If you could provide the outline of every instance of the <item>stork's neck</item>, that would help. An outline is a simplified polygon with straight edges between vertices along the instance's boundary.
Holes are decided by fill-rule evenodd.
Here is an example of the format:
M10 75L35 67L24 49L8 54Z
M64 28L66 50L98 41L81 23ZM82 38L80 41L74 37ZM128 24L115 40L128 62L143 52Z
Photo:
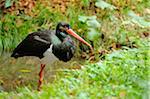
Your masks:
M60 40L62 43L66 37L68 37L67 33L62 32L58 29L56 29L56 35Z

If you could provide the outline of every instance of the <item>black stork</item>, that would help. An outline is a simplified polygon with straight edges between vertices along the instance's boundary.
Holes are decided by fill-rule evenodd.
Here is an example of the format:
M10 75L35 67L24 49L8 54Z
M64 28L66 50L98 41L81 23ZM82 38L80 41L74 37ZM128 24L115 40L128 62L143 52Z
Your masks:
M66 62L70 60L73 56L75 52L75 45L70 36L69 35L73 36L74 37L78 40L90 47L92 50L92 46L83 39L73 31L70 27L70 25L64 22L59 22L56 28L56 30L43 30L31 33L15 48L11 56L12 57L16 58L26 56L35 56L39 58L40 58L41 64L41 69L39 73L39 79L38 90L42 89L41 88L43 77L43 72L44 68L47 63L52 63L57 60L60 60Z

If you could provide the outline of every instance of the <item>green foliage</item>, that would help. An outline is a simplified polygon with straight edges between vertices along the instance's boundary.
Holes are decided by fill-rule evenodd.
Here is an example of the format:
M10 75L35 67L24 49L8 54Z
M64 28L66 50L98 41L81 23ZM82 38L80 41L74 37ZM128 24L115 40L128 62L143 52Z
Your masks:
M52 10L48 7L44 7L40 2L37 2L36 6L32 11L32 12L37 14L34 16L30 16L23 13L19 13L19 15L14 14L14 15L9 14L4 15L3 19L0 22L0 47L1 53L3 50L8 51L12 50L28 33L35 31L37 31L37 29L55 29L57 22L62 21L66 21L70 23L72 27L75 31L79 32L81 36L85 37L86 40L94 41L94 45L96 49L102 48L109 48L112 43L120 43L124 45L129 45L127 44L134 42L132 41L133 39L137 39L139 35L138 32L148 31L149 23L149 22L145 20L145 16L141 17L136 15L133 11L128 8L124 9L120 9L120 11L117 11L115 6L117 6L118 5L112 6L115 4L110 4L110 1L97 0L95 1L87 0L83 0L81 1L88 5L83 9L81 9L77 6L71 5L70 4L64 16L61 12L62 11ZM92 5L88 6L90 2L95 4L95 6L99 7L93 9ZM140 6L147 6L147 4L143 2L141 2ZM123 1L118 2L125 6L129 3L125 4L124 3L126 2ZM94 10L101 11L94 14L93 14ZM130 39L128 43L128 38L132 38L132 40ZM133 27L133 23L138 25L134 26ZM125 15L124 12L129 12ZM142 29L138 27L142 27L144 29ZM107 9L108 10L103 10L103 9ZM117 15L119 15L119 19ZM7 2L10 0L6 1ZM89 10L87 9L90 8ZM65 16L67 17L62 17ZM136 28L138 29L133 29Z
M89 4L91 0L81 0L83 5L85 6L89 6Z
M116 9L116 7L102 0L97 0L97 2L95 4L96 6L104 10L104 9L108 9L112 10Z
M57 75L55 81L44 86L43 91L38 92L29 87L19 88L15 91L7 92L0 92L0 98L7 98L5 99L14 98L32 98L42 98L76 98L83 99L92 98L90 99L99 98L125 98L129 99L148 98L148 85L150 72L149 64L150 66L149 43L147 37L143 35L144 31L149 33L149 15L145 14L145 9L149 7L149 1L145 0L141 1L124 1L115 1L109 0L105 1L101 0L83 0L75 5L76 4L70 4L66 10L65 14L60 11L54 10L46 6L43 6L38 0L36 3L36 7L31 11L36 15L27 15L23 13L19 13L19 15L13 14L5 14L2 18L1 14L0 27L0 52L9 51L16 47L18 44L27 34L37 30L38 29L55 29L57 22L62 21L67 21L71 24L72 28L76 31L87 40L93 41L96 49L97 50L105 49L109 52L111 47L115 51L110 54L103 55L103 62L100 58L98 54L97 55L99 62L91 64L87 61L87 65L82 66L82 68L78 70L74 69L72 70L70 69L60 70L64 72ZM18 63L16 67L14 65L8 68L1 68L6 72L1 74L8 75L7 71L15 72L18 70L11 71L15 68L23 70L22 67L23 63L19 60L16 62ZM32 79L35 77L28 77L32 74L27 74L29 76L21 75L23 80L27 79L34 89L36 85L35 83L37 79ZM121 45L121 49L117 50L113 47L116 43ZM10 0L6 0L7 2L7 7L11 6ZM29 68L33 71L38 70L33 66L31 66L35 68ZM1 65L5 60L4 58L1 62ZM10 62L8 66L14 64ZM14 74L12 78L15 78ZM133 7L136 5L136 8ZM18 74L15 75L18 77ZM137 15L137 13L141 15ZM23 71L24 73L27 71Z
M5 2L5 3L4 7L7 8L11 7L13 3L17 1L18 0L4 0Z
M87 33L87 37L89 40L97 42L97 40L99 40L100 33L99 33L97 29L93 28L88 28L89 31Z
M98 17L94 16L79 16L79 21L80 21L87 24L87 26L94 28L99 28L101 26L100 23L95 19Z
M123 50L119 50L114 52L110 54L105 55L105 60L103 61L99 61L98 63L90 64L88 63L87 65L83 66L81 70L73 70L65 69L61 75L61 77L60 78L57 74L58 78L52 83L44 86L42 91L41 92L33 91L26 87L27 88L19 88L17 92L12 92L8 93L6 92L2 92L0 93L0 97L5 98L32 98L30 99L37 98L41 98L39 99L46 98L77 98L81 99L91 98L89 99L96 98L134 98L139 99L144 98L148 98L148 80L149 82L148 76L150 73L149 69L150 62L150 58L148 54L149 53L148 46L145 45L147 44L143 44L140 49L131 49L127 48Z
M12 1L10 0L5 0L5 8L7 8L11 6L12 5Z
M44 29L54 28L52 24L52 21L55 25L59 20L61 20L59 16L62 16L59 13L55 12L52 13L52 12L47 9L43 9L42 4L41 6L37 6L40 7L37 9L42 9L36 17L32 17L24 14L20 14L19 16L8 14L5 15L4 20L0 20L0 46L1 53L3 50L8 51L9 51L16 47L21 40L29 33L34 32L32 31L37 31L37 29L41 29L44 28ZM55 18L55 19L52 18L56 17Z
M99 41L100 34L99 29L101 26L100 22L97 21L97 17L95 16L79 16L78 19L80 21L83 23L84 23L88 26L87 27L88 32L86 34L86 38L89 40L93 41L94 43Z
M145 27L150 27L150 22L145 21L144 18L137 15L132 11L129 11L128 14L132 19L131 18L131 22L135 23L135 24L139 25L139 26L144 28Z

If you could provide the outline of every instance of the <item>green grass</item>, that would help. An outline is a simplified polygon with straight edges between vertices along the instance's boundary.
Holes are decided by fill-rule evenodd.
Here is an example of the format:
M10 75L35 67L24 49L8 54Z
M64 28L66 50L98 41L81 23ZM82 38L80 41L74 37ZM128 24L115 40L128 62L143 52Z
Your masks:
M52 98L60 98L64 99L69 98L84 99L91 98L89 99L98 98L106 98L137 99L148 99L149 87L150 63L149 47L148 45L147 47L146 42L141 44L142 46L143 47L131 49L126 47L125 46L124 50L117 50L110 54L105 55L105 60L92 64L87 63L87 65L81 66L83 67L79 70L69 69L63 69L63 72L58 74L56 79L54 82L43 86L43 91L39 92L28 87L22 88L18 88L18 90L17 91L9 92L1 92L0 95L1 98L17 98L24 99L28 98L30 99L34 99L41 98L39 99L47 98L45 99Z
M36 31L39 29L55 29L57 23L61 21L66 21L71 24L72 28L82 36L86 38L87 42L89 39L88 34L91 27L87 26L84 22L79 21L79 16L93 16L93 15L97 16L97 20L100 24L101 26L96 29L97 30L97 34L96 38L93 38L94 46L95 44L95 49L108 49L112 43L119 43L122 45L129 45L128 43L132 44L133 43L135 39L129 37L139 38L138 37L142 32L146 32L149 31L149 27L143 28L139 27L137 24L132 22L133 19L128 15L128 11L132 10L140 14L142 18L147 18L148 21L149 15L145 14L144 10L150 6L148 6L149 2L150 1L143 0L142 2L134 1L136 2L131 1L127 2L121 1L112 2L111 0L108 0L109 3L115 6L118 10L114 9L110 11L109 7L105 9L97 8L94 6L95 4L94 0L90 6L90 0L82 0L82 2L74 2L74 4L69 4L67 9L66 9L65 13L62 13L61 10L52 8L51 5L49 5L45 7L45 5L39 2L37 2L35 7L32 10L31 15L26 14L22 13L16 14L16 11L12 12L13 14L8 13L4 15L0 12L0 19L1 17L0 24L0 52L6 51L10 51L15 48L20 41L29 33ZM132 6L137 6L135 5L136 3L139 7L132 9ZM142 20L141 22L149 24L149 23ZM90 36L91 35L95 33L90 32ZM103 34L104 38L101 38ZM103 5L100 6L103 7ZM126 40L129 39L128 41Z
M128 0L128 2L121 0L105 0L108 2L106 4L115 6L117 9L110 10L110 6L99 5L99 8L95 7L95 2L99 0L92 1L90 0L82 0L82 2L76 2L70 3L64 14L61 10L56 8L54 9L48 4L45 5L37 1L36 6L32 9L31 16L23 13L15 14L15 12L9 13L2 15L0 10L0 54L4 55L6 56L0 57L0 65L1 69L0 76L0 99L14 99L19 98L24 99L28 98L31 99L56 98L60 98L64 99L71 98L86 99L103 98L110 99L108 98L135 99L148 99L150 75L150 62L149 37L144 35L144 33L149 33L150 29L149 27L150 21L149 23L150 17L145 10L149 8L150 0ZM105 55L99 56L99 54L95 55L97 63L90 63L90 61L83 62L82 64L84 64L81 69L66 69L71 67L73 63L74 65L74 60L67 65L56 69L57 74L52 75L50 67L46 67L45 83L41 92L36 91L37 74L39 70L39 67L33 67L38 62L31 59L22 58L15 61L9 58L5 53L12 51L18 44L27 34L40 29L55 29L55 27L59 21L66 21L71 24L72 28L80 35L89 41L91 36L93 36L92 40L95 48L95 52L106 50L110 53ZM84 16L83 18L87 17L87 15L90 19L93 15L97 17L95 20L82 22L83 20L79 20L79 16ZM78 58L77 64L80 68L81 59ZM100 25L99 27L93 27L97 21ZM78 51L76 57L80 57L80 51ZM7 91L3 91L2 89L5 85ZM78 50L80 45L78 42L77 44ZM117 44L121 45L121 47L116 47ZM90 31L91 28L96 31ZM96 33L96 37L92 35ZM51 82L51 78L55 80ZM105 7L107 9L101 9ZM90 37L88 34L90 32ZM60 65L55 66L59 67Z

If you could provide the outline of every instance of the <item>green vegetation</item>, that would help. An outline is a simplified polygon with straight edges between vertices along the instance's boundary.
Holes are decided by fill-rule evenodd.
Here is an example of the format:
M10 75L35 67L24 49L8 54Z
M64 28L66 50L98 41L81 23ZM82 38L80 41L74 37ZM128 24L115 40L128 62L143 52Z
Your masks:
M0 78L0 91L3 86L2 83L12 82L14 78L18 78L16 82L26 82L23 84L12 84L15 89L11 88L8 92L2 90L0 93L0 99L19 98L35 98L33 99L39 98L43 99L44 98L73 98L84 99L91 98L89 99L98 98L107 98L140 99L148 99L150 74L150 51L149 49L150 45L149 41L150 31L150 0L81 0L72 0L68 1L68 2L64 0L60 1L54 0L40 0L36 1L32 0L25 0L29 3L25 6L23 1L19 0L5 0L4 7L0 11L0 54L5 55L6 57L0 57L0 64L1 69ZM56 72L55 79L49 83L48 78L51 74L46 75L47 79L45 79L46 83L43 87L43 89L41 92L37 92L35 89L37 77L34 76L38 73L32 72L38 69L33 66L34 64L25 64L27 62L27 59L21 59L14 62L14 60L10 59L5 54L5 52L11 52L17 45L27 34L40 29L55 29L56 24L60 21L66 21L70 23L72 27L79 35L83 37L88 41L94 46L94 61L90 61L91 56L86 53L86 61L82 62L82 66L78 64L80 68L69 69L71 68L69 66L67 67L56 69L56 71L62 71L60 72ZM77 41L77 47L83 48L77 51L76 57L80 57L85 46L80 45ZM9 74L15 76L13 77L5 76ZM22 70L19 74L19 78L18 76L18 70ZM7 57L10 60L4 62ZM74 60L70 62L74 65ZM10 81L6 80L6 78L10 78ZM32 65L32 67L27 66ZM19 61L23 60L23 62ZM20 81L18 79L22 79Z
M47 4L48 1L43 3L37 2L35 6L32 8L32 12L28 13L27 13L23 10L20 8L18 8L10 13L3 14L2 10L0 16L1 17L0 24L0 51L2 52L3 50L8 51L12 50L27 34L42 28L45 29L55 29L56 24L60 21L66 21L70 23L73 28L74 29L81 35L87 39L91 40L94 42L95 46L98 50L103 48L108 49L112 43L118 43L122 45L132 46L132 45L135 41L135 39L139 37L142 32L146 32L149 31L150 23L144 19L147 18L148 20L148 16L146 16L147 12L145 10L145 13L140 13L143 12L146 8L148 9L150 1L137 1L133 3L133 1L125 2L122 1L114 2L114 6L110 4L100 0L96 2L92 2L89 0L83 0L83 2L70 2L65 10L65 12L61 12L64 10L59 9L59 6L57 5L53 7L53 2ZM141 17L135 14L138 13L145 16ZM134 9L137 12L133 12L131 7L135 7ZM136 5L135 6L136 3L139 7L135 8ZM65 5L63 6L63 2L62 2L61 6L65 7ZM46 4L49 5L45 7ZM10 1L5 0L7 1L6 3ZM88 4L91 2L91 5ZM111 2L113 1L109 1L107 2ZM24 9L28 11L28 10L24 8ZM101 46L100 48L98 47Z
M16 92L4 92L0 93L0 97L7 98L19 98L23 99L28 98L35 98L33 99L40 98L40 99L47 98L73 98L84 99L91 98L89 99L98 98L124 98L131 99L135 98L138 99L145 98L143 99L148 99L148 95L149 91L148 86L149 77L150 73L149 68L150 70L149 64L150 66L150 58L148 54L148 47L145 46L138 49L134 48L135 49L130 49L126 48L123 50L119 50L114 52L110 54L105 55L105 59L104 61L100 61L97 63L91 64L87 63L87 65L82 66L82 69L78 70L73 70L65 69L64 68L63 73L59 74L55 81L44 86L42 91L41 92L33 91L27 87L23 88L19 88Z

